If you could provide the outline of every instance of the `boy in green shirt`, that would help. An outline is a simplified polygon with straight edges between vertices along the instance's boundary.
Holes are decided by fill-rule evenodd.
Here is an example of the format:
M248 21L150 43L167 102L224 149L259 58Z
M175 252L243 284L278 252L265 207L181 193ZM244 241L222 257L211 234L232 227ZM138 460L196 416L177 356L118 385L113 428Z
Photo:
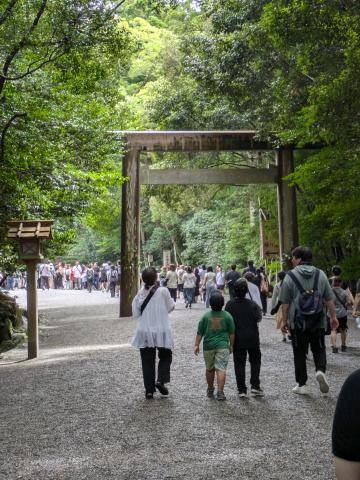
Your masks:
M217 400L227 400L223 391L226 378L226 370L230 354L233 350L235 335L235 325L232 316L227 312L222 310L224 303L224 298L220 292L215 291L210 298L211 311L208 312L203 316L198 325L197 335L195 341L194 351L195 355L199 355L199 346L203 337L203 351L206 368L206 378L208 386L207 391L207 397L212 398L214 394L214 381L216 372L218 390L217 391Z

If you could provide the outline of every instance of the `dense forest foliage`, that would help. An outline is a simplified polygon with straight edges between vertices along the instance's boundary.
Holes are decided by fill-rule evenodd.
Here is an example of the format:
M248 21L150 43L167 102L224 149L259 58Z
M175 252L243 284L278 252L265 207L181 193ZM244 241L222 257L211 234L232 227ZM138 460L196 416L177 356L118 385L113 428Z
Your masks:
M297 187L301 242L313 247L318 264L327 269L335 263L342 264L349 279L360 275L360 220L357 205L360 192L359 174L360 100L360 7L357 1L274 0L128 1L123 2L72 0L61 2L41 0L30 2L9 0L0 2L0 98L0 148L2 261L13 261L12 248L5 241L5 221L10 218L55 218L56 235L48 250L48 255L85 260L116 260L120 251L120 205L122 144L112 132L116 130L167 129L256 129L265 139L275 132L283 145L323 144L322 150L296 154L296 173L288 180ZM226 264L259 258L259 212L266 218L266 233L272 240L277 238L276 187L260 186L237 187L203 186L191 187L168 186L143 188L141 209L142 225L142 255L153 254L156 264L160 266L163 249L172 249L179 261L194 263L220 262ZM205 168L267 165L274 162L274 154L244 153L150 155L142 160L155 165Z

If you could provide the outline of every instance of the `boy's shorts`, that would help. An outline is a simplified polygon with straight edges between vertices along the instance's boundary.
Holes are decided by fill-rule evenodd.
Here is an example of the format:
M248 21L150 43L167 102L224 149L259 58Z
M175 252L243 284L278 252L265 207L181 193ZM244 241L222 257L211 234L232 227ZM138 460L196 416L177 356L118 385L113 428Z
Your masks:
M229 359L230 353L228 348L223 349L207 350L203 351L206 368L207 370L211 370L215 369L221 371L226 371Z

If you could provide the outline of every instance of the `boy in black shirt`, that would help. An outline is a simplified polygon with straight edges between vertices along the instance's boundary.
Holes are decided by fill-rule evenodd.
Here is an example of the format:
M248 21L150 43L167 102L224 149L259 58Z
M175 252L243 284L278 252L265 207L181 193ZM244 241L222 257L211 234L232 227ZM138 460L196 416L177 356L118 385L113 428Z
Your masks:
M231 314L234 320L235 326L235 339L233 355L234 365L238 391L241 398L247 396L247 389L245 381L245 369L247 354L249 354L249 358L251 369L251 376L250 380L251 388L251 394L255 396L263 396L263 391L260 387L260 379L259 379L261 363L261 356L258 325L262 318L262 312L259 306L251 300L245 298L248 291L247 283L245 279L241 278L235 282L234 287L235 298L230 300L226 305L225 310Z

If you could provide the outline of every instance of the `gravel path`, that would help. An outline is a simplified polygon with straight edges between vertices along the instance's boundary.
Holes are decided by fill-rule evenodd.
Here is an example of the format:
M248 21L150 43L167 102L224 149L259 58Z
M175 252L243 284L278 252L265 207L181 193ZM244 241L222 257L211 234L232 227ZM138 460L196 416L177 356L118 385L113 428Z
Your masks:
M312 393L309 397L296 396L290 392L294 382L291 345L282 343L272 318L264 318L261 327L262 351L262 385L267 395L262 399L238 400L231 359L226 389L227 402L218 402L205 397L204 363L202 357L194 358L192 349L197 322L204 310L203 305L196 305L192 311L186 311L181 301L171 316L176 345L172 369L171 393L168 399L157 396L152 402L144 399L138 351L129 346L136 321L118 318L118 301L98 292L52 292L42 292L41 353L38 360L26 361L26 348L10 352L0 360L1 404L0 414L1 436L0 479L78 479L214 479L334 479L331 455L331 423L338 393L346 376L359 366L360 331L351 326L348 352L344 354L328 354L328 371L331 388L328 396L321 396L314 379L312 362L308 363Z

